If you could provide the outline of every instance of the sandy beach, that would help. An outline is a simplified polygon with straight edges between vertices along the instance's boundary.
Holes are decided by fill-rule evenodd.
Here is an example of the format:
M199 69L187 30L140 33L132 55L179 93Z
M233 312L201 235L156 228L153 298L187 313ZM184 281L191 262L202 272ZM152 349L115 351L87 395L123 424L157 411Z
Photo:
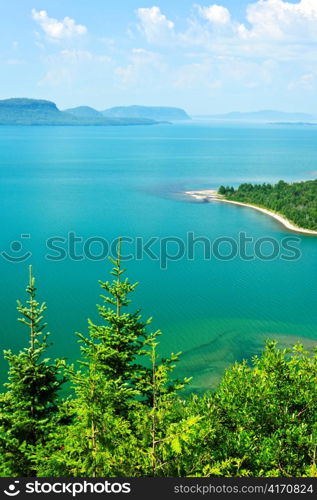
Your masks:
M317 236L317 231L307 229L299 227L294 224L283 216L270 210L254 205L225 199L223 196L219 195L216 190L197 190L195 191L186 191L185 194L198 201L205 202L214 202L212 201L227 203L241 206L251 208L258 211L263 213L273 218L283 225L284 227L293 232L310 235Z

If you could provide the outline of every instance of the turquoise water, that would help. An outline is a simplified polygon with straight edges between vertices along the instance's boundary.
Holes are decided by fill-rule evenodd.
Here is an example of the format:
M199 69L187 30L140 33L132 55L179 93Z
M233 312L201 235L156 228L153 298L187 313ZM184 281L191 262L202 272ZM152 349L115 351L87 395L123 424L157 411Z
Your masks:
M252 238L271 237L281 243L290 233L274 220L253 210L219 203L207 204L193 202L179 195L185 189L216 188L221 184L238 184L243 182L307 180L317 177L317 128L293 127L217 125L208 122L150 127L0 127L0 169L1 231L0 250L16 258L30 251L33 257L20 263L12 262L1 256L1 348L18 349L25 344L27 333L16 321L15 300L23 298L28 264L33 263L40 295L48 304L47 318L54 343L52 352L75 360L78 352L74 331L86 332L86 317L96 318L95 305L98 301L98 278L107 278L108 264L100 260L80 259L82 244L77 245L77 261L67 257L59 261L47 260L46 240L53 236L66 237L70 231L85 239L98 236L110 241L120 235L132 237L177 237L185 241L188 232L214 240L219 237L237 238L241 230ZM162 328L161 349L163 353L184 351L178 374L193 376L193 388L198 390L212 387L228 364L259 352L266 337L276 337L284 346L301 339L309 348L317 338L317 238L300 235L296 245L302 257L294 262L277 258L273 261L232 259L227 261L203 258L202 246L197 246L195 260L182 259L169 263L166 270L161 269L160 262L149 258L127 262L130 278L141 282L135 297L135 306L141 306L145 315L154 316L154 328ZM9 248L12 241L22 241L23 249ZM101 251L97 244L91 250L97 254ZM29 233L30 238L20 238Z

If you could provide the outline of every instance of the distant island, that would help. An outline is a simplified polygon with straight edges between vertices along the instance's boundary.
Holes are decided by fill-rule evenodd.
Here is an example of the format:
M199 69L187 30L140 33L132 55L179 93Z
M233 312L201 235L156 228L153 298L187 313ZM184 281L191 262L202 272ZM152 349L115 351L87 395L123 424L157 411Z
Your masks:
M296 126L305 127L315 127L317 126L317 122L271 122L270 125L279 126L288 126L292 127Z
M71 114L71 115L81 119L96 119L100 120L104 119L104 117L102 113L91 107L87 106L78 106L78 107L67 109L64 110L64 113Z
M182 121L188 121L192 119L184 109L176 107L158 106L141 106L137 105L127 106L119 106L100 111L92 107L84 105L61 110L54 102L48 100L24 98L12 98L0 100L0 125L53 125L84 126L113 126L136 125L154 125ZM264 122L274 125L317 125L317 117L306 113L291 113L269 110L250 112L233 112L225 114L205 115L199 118L229 121Z
M220 186L219 191L211 190L189 191L185 193L195 199L202 202L219 201L244 206L255 209L275 218L287 228L292 231L306 234L317 235L317 180L292 183L287 183L282 180L274 185L266 183L262 184L255 184L243 183L237 188L226 186Z
M166 120L171 121L186 120L190 120L190 117L183 109L174 107L161 107L139 106L135 105L133 106L113 107L102 112L103 116L110 118L116 118L127 117L135 119L136 118L142 119L146 118L158 121Z
M86 106L82 106L62 111L57 107L55 103L47 100L32 99L26 98L10 98L12 99L0 100L0 125L57 125L80 126L91 126L95 125L100 126L149 125L154 125L166 120L167 114L162 112L161 116L157 113L158 118L155 119L150 116L153 109L171 109L169 108L150 108L148 114L145 112L139 116L134 115L127 112L126 116L113 115L98 111L93 108ZM179 114L183 113L188 116L183 110L178 110ZM125 110L130 108L121 108Z
M286 112L274 110L258 110L260 111L248 112L232 112L224 114L219 114L210 116L210 118L225 120L243 121L276 122L308 122L312 121L317 120L315 116L307 113L293 112Z

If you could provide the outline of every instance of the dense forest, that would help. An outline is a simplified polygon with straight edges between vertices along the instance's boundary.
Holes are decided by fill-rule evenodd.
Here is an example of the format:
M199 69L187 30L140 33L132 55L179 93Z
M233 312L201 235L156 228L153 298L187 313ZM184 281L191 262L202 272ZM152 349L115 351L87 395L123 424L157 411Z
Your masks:
M241 184L237 189L230 187L221 186L218 191L219 195L224 195L227 199L240 202L254 204L258 206L266 208L279 213L284 216L298 226L306 229L317 230L317 180L293 183L289 184L281 180L275 185L266 183L253 185L248 183Z
M78 365L70 365L63 359L48 359L49 338L44 320L46 305L38 302L36 286L31 267L25 303L18 302L19 321L29 339L25 348L17 354L6 350L4 355L9 367L8 380L0 397L0 476L73 477L192 476L268 476L317 476L316 454L317 442L317 353L307 353L299 344L289 350L279 349L274 341L268 341L261 356L255 356L249 365L246 361L237 363L226 371L216 391L199 396L194 394L185 398L181 391L191 380L177 380L173 372L180 355L174 353L167 359L161 359L158 353L159 331L150 332L150 320L143 320L139 311L131 312L130 297L137 285L129 283L119 259L113 260L112 281L100 282L102 303L98 307L100 318L98 324L88 321L88 334L77 334L80 350Z

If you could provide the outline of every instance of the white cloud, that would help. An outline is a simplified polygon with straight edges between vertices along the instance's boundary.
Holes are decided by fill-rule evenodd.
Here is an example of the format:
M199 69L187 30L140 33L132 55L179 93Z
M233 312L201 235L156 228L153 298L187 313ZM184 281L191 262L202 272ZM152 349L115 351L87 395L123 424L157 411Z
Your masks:
M75 36L85 35L88 31L86 26L80 24L76 24L75 20L69 17L65 17L62 21L49 17L47 11L44 10L38 11L36 9L32 9L32 16L35 21L38 22L41 27L47 36L52 40L56 40L69 39Z
M310 91L315 89L315 86L316 76L313 72L308 74L304 74L302 75L297 79L291 81L288 86L288 90L299 90Z
M22 59L10 58L11 59L7 59L6 62L8 65L12 65L13 66L26 64L26 60Z
M251 4L247 7L247 13L246 17L248 21L252 26L248 33L253 37L260 38L267 36L272 40L279 40L296 39L300 41L309 40L317 40L317 4L316 0L302 0L298 3L294 4L281 0L259 0L258 2Z
M201 16L209 21L209 22L217 24L224 25L228 24L231 22L231 18L230 11L226 8L222 6L215 4L207 7L204 7L198 6Z
M71 72L68 68L59 68L58 70L54 70L54 69L47 71L43 78L38 82L38 86L41 87L49 86L50 87L57 87L63 85L71 86L73 79Z
M223 95L232 93L239 96L259 92L267 93L268 99L279 93L291 95L292 90L297 95L315 91L317 83L317 53L316 49L317 35L317 0L298 0L296 4L288 0L250 0L243 19L238 20L230 9L224 6L225 0L210 0L194 7L182 22L182 27L173 19L157 6L136 9L137 27L131 28L133 36L124 40L124 48L116 41L99 38L99 55L89 50L76 50L72 49L58 50L49 57L43 49L42 56L46 67L41 85L57 86L64 85L69 87L70 91L79 85L83 88L90 79L106 82L117 91L127 88L136 95L146 95L150 90L159 91L158 95L167 89L177 95L190 90L199 95L204 93L208 96ZM52 42L87 34L87 28L67 17L62 20L51 19L46 11L32 10L33 18ZM104 54L112 54L113 60ZM42 35L38 42L44 42ZM140 43L140 33L144 39Z
M119 85L124 88L130 86L138 85L139 83L143 84L145 80L148 85L151 81L151 85L157 85L160 81L160 74L166 70L166 66L162 60L160 54L140 48L136 48L131 51L129 58L129 63L125 66L115 68L115 74L119 79Z
M96 77L109 69L109 66L112 60L108 55L98 55L86 50L64 49L43 58L43 61L47 69L44 75L38 83L39 86L44 86L57 87L63 85L70 87L75 83L77 84L86 80L86 78L92 75Z
M178 69L174 82L175 87L181 90L196 90L207 89L209 94L213 94L215 90L220 89L223 85L223 83L219 77L214 61L207 59L196 63L186 64Z
M139 28L144 34L149 43L177 45L181 47L200 46L209 51L217 53L245 55L259 57L268 57L272 52L272 46L277 48L276 57L287 59L298 57L300 48L307 44L317 41L317 0L301 0L296 4L281 0L259 0L249 4L246 9L245 17L246 21L242 24L233 18L229 9L219 4L212 4L208 6L195 5L198 16L188 18L188 28L181 32L177 32L174 23L157 7L138 9L137 14L140 22ZM309 52L316 50L309 47Z
M144 34L149 42L163 42L170 39L174 32L174 23L168 19L165 15L161 13L160 8L156 6L149 8L139 8L136 12L140 22L139 28Z
M165 70L164 76L173 87L180 90L193 89L204 89L210 95L230 89L234 83L237 93L244 89L263 89L268 95L276 93L275 88L306 90L314 90L316 82L315 68L317 64L317 0L299 0L295 3L284 0L250 0L246 8L244 20L235 19L232 11L219 2L196 6L186 20L185 28L180 28L158 7L145 8L137 10L139 32L143 34L146 42L152 46L165 47L160 62L165 61L169 63L168 71ZM142 66L140 62L131 60L129 65L117 69L117 73L126 84L139 82L149 74L149 69ZM190 65L184 58L193 53L198 54Z
M101 62L110 62L111 60L110 56L98 55L94 54L89 51L83 50L75 50L65 49L60 52L61 59L66 62L71 63L80 63L90 61Z
M186 64L178 69L174 83L175 87L181 89L207 90L209 95L213 95L221 89L230 89L233 83L237 91L239 88L250 89L271 85L272 80L272 74L276 68L275 62L268 60L258 62L250 61L228 56L211 56L203 58L201 61L191 64Z

